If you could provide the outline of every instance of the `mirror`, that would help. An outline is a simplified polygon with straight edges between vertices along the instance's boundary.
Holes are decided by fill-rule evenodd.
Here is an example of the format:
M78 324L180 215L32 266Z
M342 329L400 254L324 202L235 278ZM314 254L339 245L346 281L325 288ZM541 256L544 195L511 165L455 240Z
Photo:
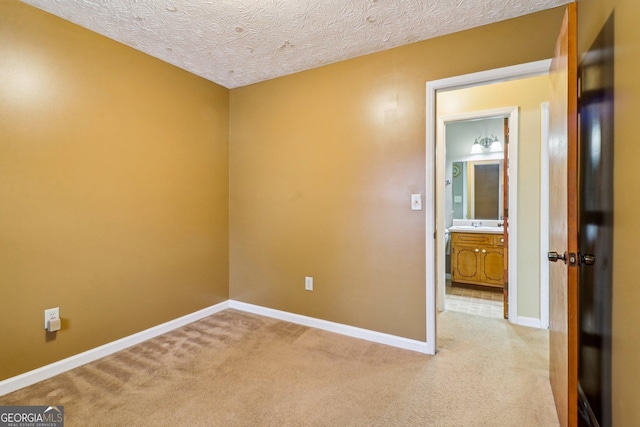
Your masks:
M445 196L445 226L451 226L453 219L462 220L502 220L504 210L503 201L504 175L504 151L494 151L488 146L472 152L474 142L488 135L498 135L498 140L503 141L503 117L448 122L445 126L445 179L446 183Z
M471 161L452 162L452 178L451 182L453 219L502 219L503 205L503 160L479 160Z

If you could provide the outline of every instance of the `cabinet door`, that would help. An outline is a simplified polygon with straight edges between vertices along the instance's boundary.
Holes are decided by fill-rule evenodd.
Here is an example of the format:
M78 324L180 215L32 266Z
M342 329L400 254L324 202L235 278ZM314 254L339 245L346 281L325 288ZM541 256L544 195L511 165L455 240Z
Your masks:
M488 284L502 285L503 283L504 270L503 259L503 249L498 247L489 247L481 249L480 260L481 265L479 270L482 274L481 281Z
M479 278L479 268L477 247L460 245L455 247L455 251L453 255L452 265L453 281L471 281L476 282Z

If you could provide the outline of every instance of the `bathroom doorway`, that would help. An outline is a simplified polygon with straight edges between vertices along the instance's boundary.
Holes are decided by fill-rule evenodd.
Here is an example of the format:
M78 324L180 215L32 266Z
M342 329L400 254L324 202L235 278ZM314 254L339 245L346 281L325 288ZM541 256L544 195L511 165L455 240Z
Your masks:
M510 158L515 159L509 168L510 193L509 212L511 219L509 227L511 241L509 247L509 321L517 324L535 327L545 327L541 282L540 261L540 236L548 231L542 229L540 210L540 185L541 102L539 97L548 92L548 73L550 60L541 61L439 80L427 83L427 120L428 124L426 146L426 171L427 183L425 195L426 223L426 257L427 261L426 282L427 312L426 321L428 353L435 353L437 348L437 313L444 305L444 292L437 289L444 287L445 262L444 223L444 205L445 175L436 171L444 171L445 159L444 142L436 137L443 134L444 125L443 117L459 120L478 118L477 112L495 109L485 117L509 116L511 131ZM523 81L533 84L533 89L525 91L527 95L514 86ZM533 287L525 288L519 305L518 296L522 282L533 283ZM466 96L464 91L477 91L475 98ZM449 97L449 107L440 98L444 95ZM482 93L490 87L498 90L493 93ZM522 119L522 127L518 116L522 112L526 117ZM520 189L518 182L519 177L525 178ZM518 192L523 197L518 201Z
M505 107L489 110L464 112L438 117L437 144L444 153L444 160L436 163L436 177L444 176L444 191L437 194L436 204L444 207L436 212L436 228L443 230L444 251L438 261L437 288L439 311L453 311L493 318L508 318L509 296L508 235L510 228L505 216L509 203L509 174L517 175L517 162L513 162L513 169L509 170L508 147L513 146L512 154L517 152L517 138L509 145L509 120L516 125L513 133L517 134L518 107ZM514 217L513 227L517 229L517 217ZM513 194L513 200L517 200L517 195Z
M445 258L445 281L444 292L439 274L440 293L444 298L443 310L501 319L507 317L508 299L508 237L509 227L504 215L508 206L508 115L486 117L486 113L479 112L477 117L460 120L444 120L445 178L444 206Z

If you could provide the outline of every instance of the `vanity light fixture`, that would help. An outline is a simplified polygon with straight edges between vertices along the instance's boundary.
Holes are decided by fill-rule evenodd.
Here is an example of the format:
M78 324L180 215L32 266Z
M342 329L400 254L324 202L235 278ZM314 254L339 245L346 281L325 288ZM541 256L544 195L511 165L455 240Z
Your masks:
M472 146L471 154L480 154L486 152L487 150L490 152L499 152L503 151L502 145L498 139L495 135L491 135L486 137L480 137L476 138Z

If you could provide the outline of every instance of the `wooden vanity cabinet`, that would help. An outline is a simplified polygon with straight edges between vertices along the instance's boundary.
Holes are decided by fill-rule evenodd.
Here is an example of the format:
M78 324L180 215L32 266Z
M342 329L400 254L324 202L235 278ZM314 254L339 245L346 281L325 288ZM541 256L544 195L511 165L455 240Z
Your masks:
M503 256L503 236L499 234L467 233L453 232L451 236L451 268L452 282L499 287L503 287L504 283L503 277L504 273Z

